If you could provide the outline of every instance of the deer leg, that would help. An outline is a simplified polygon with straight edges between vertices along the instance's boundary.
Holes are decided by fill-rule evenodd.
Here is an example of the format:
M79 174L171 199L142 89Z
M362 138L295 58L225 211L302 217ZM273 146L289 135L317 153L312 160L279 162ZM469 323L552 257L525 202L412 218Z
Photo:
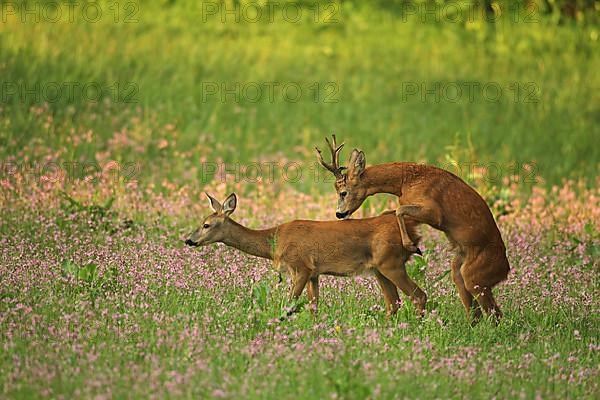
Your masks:
M424 315L427 296L410 278L403 267L399 268L396 264L391 264L380 269L380 271L383 275L397 286L403 293L409 297L415 306L420 316Z
M498 324L502 316L502 313L495 300L493 296L491 288L487 287L479 287L475 287L471 289L474 297L486 314L494 316L496 324Z
M493 257L489 257L487 253L484 252L470 260L469 257L461 268L461 272L466 288L472 295L485 313L489 315L494 315L497 324L502 316L502 313L495 300L492 293L492 287L498 282L499 278L493 272L497 269L488 266L494 262Z
M298 299L302 293L309 279L309 274L303 271L301 272L297 272L294 275L293 284L290 295L290 300L294 301Z
M307 292L309 301L309 305L312 313L316 316L317 311L319 295L319 285L318 276L314 276L309 279L307 288Z
M401 205L396 211L396 215L400 230L403 247L414 253L420 253L419 249L414 244L407 231L404 219L405 216L409 216L419 222L427 224L435 228L440 228L442 221L442 215L438 206L434 204L432 205L420 205L413 204L409 205Z
M302 293L309 279L309 275L308 271L297 271L294 275L293 279L293 283L290 294L290 301L295 303L298 299ZM287 317L297 312L298 310L297 304L294 304L291 309L287 313Z
M397 209L396 214L398 224L400 229L402 244L404 248L412 253L420 253L420 249L416 246L408 234L406 226L404 220L403 215Z
M386 306L386 316L389 318L397 312L399 301L399 296L396 287L393 282L386 278L382 273L375 269L375 276L383 294Z
M461 272L461 267L464 261L464 256L461 254L457 254L451 264L451 272L452 278L458 290L462 302L465 308L468 317L472 319L472 325L476 324L482 316L482 312L478 302L473 302L473 296L466 288Z

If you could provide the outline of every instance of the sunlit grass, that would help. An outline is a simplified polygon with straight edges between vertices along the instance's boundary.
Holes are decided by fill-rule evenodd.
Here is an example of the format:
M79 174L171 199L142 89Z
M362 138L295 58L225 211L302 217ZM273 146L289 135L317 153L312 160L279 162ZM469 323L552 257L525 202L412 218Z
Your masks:
M337 22L315 21L308 12L298 24L276 18L273 22L221 21L221 17L203 19L203 3L188 1L147 2L121 11L115 23L113 6L128 7L137 3L98 1L106 14L100 21L21 22L18 16L0 15L0 208L0 398L249 398L266 399L463 398L598 398L600 298L598 213L599 61L597 24L540 18L534 23L499 23L493 28L479 20L434 24L404 17L385 1L369 5L345 1L338 9ZM315 318L306 310L282 320L288 306L288 281L280 282L270 264L219 244L194 250L181 242L207 212L202 192L208 191L220 198L235 190L241 202L233 218L254 229L298 218L332 219L335 200L330 177L314 162L314 147L333 131L351 147L364 148L369 164L391 161L425 161L447 167L464 166L459 174L479 191L491 207L506 242L512 270L508 280L494 289L505 316L498 327L486 320L471 328L448 272L450 255L444 236L424 227L424 257L411 260L407 271L429 297L427 317L419 319L405 298L396 316L386 320L381 295L373 278L322 278L320 310ZM46 102L41 91L53 82L97 85L104 95L97 102L76 96ZM383 194L369 199L356 216L374 215L394 206ZM269 82L300 87L303 95L294 103L277 91L271 100L266 90ZM450 100L469 85L501 87L502 95L492 102L476 88L471 101L465 90L458 101ZM263 180L245 174L249 162L260 163ZM253 85L264 90L257 102L247 98ZM285 178L291 164L301 170L301 179ZM211 181L214 166L231 168ZM229 87L240 100L222 92ZM303 0L305 12L315 5Z
M119 148L112 156L141 164L164 153L170 168L159 173L146 166L139 176L151 180L165 175L179 180L189 164L220 160L232 163L255 161L267 154L282 154L297 161L313 161L312 147L333 131L353 146L365 149L370 163L409 159L444 164L447 145L473 143L478 165L498 164L504 177L515 171L522 176L521 163L536 163L535 175L557 184L563 177L593 176L598 166L598 100L595 92L598 82L597 26L558 24L540 15L535 23L514 23L504 20L493 29L481 22L432 24L400 16L387 9L343 3L336 24L306 18L295 24L275 17L274 22L251 23L204 16L202 5L196 2L140 3L135 23L116 22L108 16L93 24L79 18L72 23L22 23L16 17L1 25L0 72L5 83L19 85L18 95L9 95L2 109L2 140L6 155L37 139L51 147L59 147L71 136L70 130L94 132L91 146L79 146L63 158L96 161L98 151L112 150L107 140L119 131L141 141L139 149ZM38 125L28 106L43 103L42 95L23 93L26 88L44 87L50 82L97 83L105 98L115 103L108 111L80 97L71 101L65 93L50 105L51 122ZM298 102L289 101L282 89L287 84L302 89ZM163 138L169 143L164 150L156 149ZM277 85L272 99L267 84ZM255 102L253 88L258 87L261 94ZM164 129L167 124L175 125L175 130ZM193 179L206 178L197 172Z

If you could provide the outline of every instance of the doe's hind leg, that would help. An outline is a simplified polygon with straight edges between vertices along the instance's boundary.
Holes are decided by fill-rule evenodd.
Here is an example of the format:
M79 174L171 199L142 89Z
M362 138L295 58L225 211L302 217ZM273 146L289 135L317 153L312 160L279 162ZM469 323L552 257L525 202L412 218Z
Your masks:
M301 295L308 281L310 276L307 270L297 270L293 272L292 277L293 283L290 292L290 301L295 303ZM295 313L299 311L297 304L294 304L292 308L287 312L287 316L290 316Z
M399 306L399 297L396 286L387 278L383 274L375 269L374 274L381 289L383 294L386 306L386 316L390 317L396 313Z
M316 316L318 306L319 294L319 280L318 276L311 277L308 282L307 291L309 302L309 306L312 313Z
M406 272L404 266L399 266L395 263L389 263L391 264L384 265L380 268L380 272L388 279L396 285L403 293L409 297L415 306L420 316L424 315L427 298L426 294L418 287L414 281L412 281Z

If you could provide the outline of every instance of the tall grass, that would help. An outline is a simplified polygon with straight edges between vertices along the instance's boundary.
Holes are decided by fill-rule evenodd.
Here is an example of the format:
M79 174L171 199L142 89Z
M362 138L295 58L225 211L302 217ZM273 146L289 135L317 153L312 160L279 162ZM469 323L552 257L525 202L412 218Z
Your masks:
M441 236L423 228L423 257L413 257L407 265L408 274L428 294L428 314L419 320L409 299L402 295L399 313L386 320L382 295L373 277L322 277L319 310L314 318L306 308L282 321L288 306L289 276L279 283L271 263L221 245L190 249L178 237L201 224L208 207L191 203L197 194L175 191L140 202L135 191L122 194L113 202L78 201L66 196L59 199L39 189L6 205L0 227L0 397L14 399L59 398L108 398L381 399L486 399L495 398L598 399L600 350L598 332L600 283L597 272L600 258L599 203L598 189L578 190L569 184L555 192L538 188L519 211L499 218L512 270L507 281L493 290L505 315L498 326L488 319L471 328L448 270L452 255ZM248 226L268 227L301 213L321 220L331 212L325 196L312 200L289 195L283 203L271 200L276 196L269 192L258 202L243 196L233 218Z
M92 24L76 11L73 23L65 17L55 23L22 21L20 14L7 16L0 26L0 72L3 84L20 85L16 95L4 86L0 133L5 156L36 140L49 148L58 148L67 142L72 130L92 130L95 138L91 146L75 148L67 157L94 161L95 153L106 149L115 131L127 130L144 137L169 139L169 168L143 171L142 178L180 177L189 164L218 158L228 162L247 162L268 154L283 154L293 159L313 161L312 146L322 143L322 137L334 131L350 145L364 149L371 164L400 159L441 163L449 145L471 141L481 165L494 162L506 168L525 162L537 164L535 173L553 184L566 177L594 177L600 158L598 147L599 81L598 25L558 24L536 12L531 19L523 10L516 19L502 18L494 25L486 24L477 13L454 24L447 19L422 23L420 15L403 15L393 8L344 3L335 5L336 15L330 18L322 4L318 18L306 2L302 19L295 24L273 10L273 23L263 17L256 23L226 15L208 15L203 3L181 1L141 3L138 9L121 9L118 19L108 2L100 2L104 17ZM51 82L98 83L105 99L97 103L78 96L63 95L49 104L53 120L50 126L36 123L29 107L45 102L39 92ZM272 101L267 94L267 82L300 86L302 94L297 102L290 101L277 89ZM147 143L145 151L128 153L126 149L116 149L113 157L139 161L156 156L153 143ZM225 87L239 94L239 101L230 94L221 99ZM176 136L163 128L168 123L177 126ZM206 94L215 84L219 89L216 95ZM257 85L263 94L253 102Z
M600 246L598 188L570 182L553 188L535 185L526 200L513 180L486 182L479 167L494 166L502 178L514 173L529 184L536 175L551 184L580 176L597 185L599 126L599 28L590 19L568 20L526 11L488 25L479 11L471 18L422 22L423 13L402 12L403 1L320 3L301 1L303 16L296 24L283 17L281 6L255 24L236 16L206 15L207 8L225 4L171 0L138 3L103 1L78 5L72 22L65 13L57 22L35 21L52 1L25 2L32 13L15 12L24 2L0 3L0 397L15 398L428 398L598 398L598 315ZM442 235L423 228L423 257L412 258L407 271L429 296L427 317L419 320L405 298L396 317L385 319L381 295L372 278L323 278L320 311L314 319L307 310L281 321L287 302L287 282L278 282L270 264L219 245L192 250L180 240L208 212L200 198L205 190L221 198L233 190L241 196L235 219L251 228L261 228L298 218L333 219L331 182L317 179L313 148L330 132L366 151L368 164L402 159L423 161L451 167L465 163L464 173L491 205L507 245L512 274L494 291L505 315L498 327L487 319L471 328L447 271L452 256ZM272 180L224 179L203 185L211 176L204 166L253 162L294 161L304 170L304 180L282 179L282 167ZM373 215L389 206L382 195L366 203L359 215ZM98 4L104 15L95 23L81 14L87 4ZM284 84L303 90L296 102L281 95ZM228 10L248 6L248 1L227 2ZM266 90L274 83L279 85L272 100ZM262 88L262 96L253 102L255 87ZM50 98L58 85L61 98ZM57 167L69 175L52 174ZM110 172L119 163L118 177Z

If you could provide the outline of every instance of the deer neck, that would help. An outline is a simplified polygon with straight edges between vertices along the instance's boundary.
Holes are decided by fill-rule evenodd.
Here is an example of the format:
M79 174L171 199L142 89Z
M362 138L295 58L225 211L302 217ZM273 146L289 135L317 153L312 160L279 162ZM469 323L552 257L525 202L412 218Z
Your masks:
M223 242L227 245L235 248L249 254L263 258L272 259L273 247L273 242L275 238L276 228L272 228L264 230L255 230L247 228L230 219L228 221L228 228L229 232Z
M395 163L391 164L381 164L368 167L364 172L361 179L366 188L368 196L378 193L383 193L394 194L399 196L402 192L402 186L406 184L411 174L407 169L407 167L401 163Z

